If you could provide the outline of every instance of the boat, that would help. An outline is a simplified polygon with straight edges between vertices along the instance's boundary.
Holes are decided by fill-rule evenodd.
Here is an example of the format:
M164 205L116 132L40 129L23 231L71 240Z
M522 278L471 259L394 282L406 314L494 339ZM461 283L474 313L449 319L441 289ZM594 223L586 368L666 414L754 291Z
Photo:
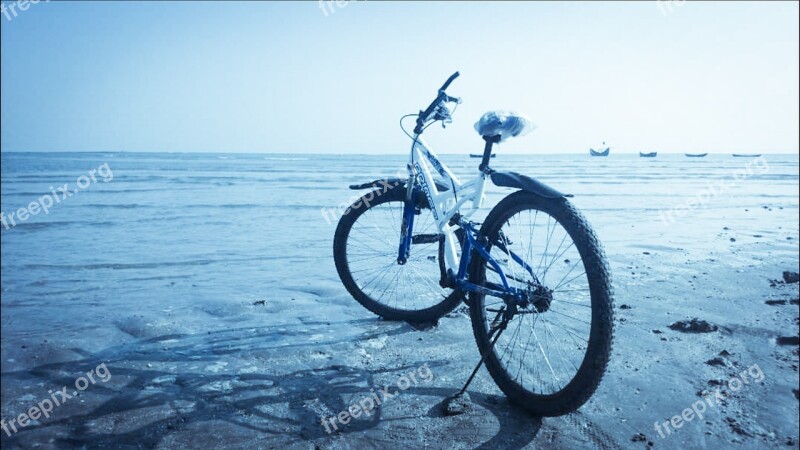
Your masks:
M650 153L639 152L639 156L642 157L652 158L657 156L657 152L648 152Z
M697 157L697 158L701 157L705 157L709 154L707 153L699 153L695 154L691 153L686 153L685 156L688 157Z
M735 154L734 152L733 157L760 157L763 155L761 154Z
M472 158L481 158L484 156L481 154L470 154L469 156ZM496 157L496 154L494 153L489 157L494 158Z
M603 141L600 147L600 149L596 150L592 148L589 149L591 157L592 156L605 157L609 155L610 149L611 148L607 145L605 141Z

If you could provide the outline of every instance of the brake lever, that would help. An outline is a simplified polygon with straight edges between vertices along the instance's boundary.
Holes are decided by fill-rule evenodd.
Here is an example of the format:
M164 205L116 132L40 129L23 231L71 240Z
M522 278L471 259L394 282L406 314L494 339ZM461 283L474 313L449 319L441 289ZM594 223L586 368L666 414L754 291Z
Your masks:
M452 118L451 113L447 107L443 104L436 109L434 116L434 120L441 121L444 129L446 123L452 123Z

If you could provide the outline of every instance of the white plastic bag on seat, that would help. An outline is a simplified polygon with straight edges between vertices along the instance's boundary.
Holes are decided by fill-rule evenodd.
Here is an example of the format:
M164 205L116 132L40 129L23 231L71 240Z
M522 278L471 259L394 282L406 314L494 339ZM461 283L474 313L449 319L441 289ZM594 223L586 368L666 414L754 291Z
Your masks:
M499 111L490 111L484 114L474 126L475 130L482 136L491 136L500 135L500 143L509 138L524 135L536 128L532 121L525 116L514 112L501 110Z

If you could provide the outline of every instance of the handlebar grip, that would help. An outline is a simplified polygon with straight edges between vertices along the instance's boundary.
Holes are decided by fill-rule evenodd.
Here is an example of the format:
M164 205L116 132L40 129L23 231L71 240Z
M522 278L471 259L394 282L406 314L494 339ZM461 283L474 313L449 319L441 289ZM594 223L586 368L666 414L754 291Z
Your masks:
M460 74L457 70L453 75L450 76L441 88L440 91L442 91L446 90L449 86Z

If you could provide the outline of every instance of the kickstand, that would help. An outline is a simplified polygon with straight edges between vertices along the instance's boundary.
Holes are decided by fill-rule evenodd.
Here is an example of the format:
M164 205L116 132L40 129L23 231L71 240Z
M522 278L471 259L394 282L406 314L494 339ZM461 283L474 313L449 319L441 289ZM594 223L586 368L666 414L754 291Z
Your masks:
M492 322L489 336L490 342L486 349L484 350L481 358L463 387L453 398L457 398L463 395L487 357L502 333L506 328L510 318L505 314L505 306L499 310L497 315ZM502 315L502 320L498 325L497 321Z

